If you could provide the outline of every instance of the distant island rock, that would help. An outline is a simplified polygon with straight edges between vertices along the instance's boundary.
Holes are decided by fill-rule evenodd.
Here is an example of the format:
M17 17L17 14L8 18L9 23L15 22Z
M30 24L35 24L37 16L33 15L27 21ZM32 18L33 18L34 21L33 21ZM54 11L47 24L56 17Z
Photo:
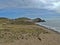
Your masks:
M40 19L42 18L37 18L32 20L35 22L45 22L47 21Z

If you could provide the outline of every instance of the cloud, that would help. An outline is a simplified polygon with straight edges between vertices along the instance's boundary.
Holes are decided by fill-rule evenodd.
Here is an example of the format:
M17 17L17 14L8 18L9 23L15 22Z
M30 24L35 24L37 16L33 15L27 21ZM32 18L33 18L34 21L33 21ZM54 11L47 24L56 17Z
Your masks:
M12 7L17 8L38 8L40 4L38 2L40 1L34 0L3 0L1 1L0 2L0 8L8 8Z
M41 8L50 10L54 10L58 12L60 12L60 0L0 0L0 9L7 8L40 8L41 10Z
M60 8L59 10L60 6L60 0L39 0L44 4L44 8L50 10L55 10L56 12L60 12Z

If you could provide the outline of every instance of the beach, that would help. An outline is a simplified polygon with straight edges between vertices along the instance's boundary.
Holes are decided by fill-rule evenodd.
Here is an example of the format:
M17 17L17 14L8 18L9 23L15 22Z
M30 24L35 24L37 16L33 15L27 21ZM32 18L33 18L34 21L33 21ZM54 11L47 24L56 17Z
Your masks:
M39 24L35 24L40 20L41 22L40 18L37 22L35 19L35 22L29 22L32 20L28 18L18 18L13 20L11 19L4 18L0 18L0 45L60 45L60 34L57 30L55 31L54 29L50 28L47 27ZM43 23L43 22L42 21L42 23ZM51 25L51 24L50 23L50 25Z
M0 45L60 45L60 0L0 0Z
M58 34L60 34L60 32L54 29L44 25L37 24L37 26L39 26L49 30L50 31L52 31Z
M26 38L15 40L14 42L4 43L0 43L0 45L60 45L60 34L55 32L55 31L47 28L43 26L38 25L40 26L36 25L24 25L26 26L22 25L19 25L19 28L17 25L16 30L18 28L23 29L21 28L26 29L37 29L38 31L38 29L42 32L38 34L40 35L38 37L34 37L36 36L29 38L28 36L28 39L24 39ZM25 35L24 33L23 35ZM16 25L15 24L15 26L16 26ZM11 28L11 27L10 26L10 28Z
M48 28L51 29L56 30L54 31L60 32L60 20L56 19L57 20L53 19L51 20L46 20L46 22L42 22L38 23L38 24Z

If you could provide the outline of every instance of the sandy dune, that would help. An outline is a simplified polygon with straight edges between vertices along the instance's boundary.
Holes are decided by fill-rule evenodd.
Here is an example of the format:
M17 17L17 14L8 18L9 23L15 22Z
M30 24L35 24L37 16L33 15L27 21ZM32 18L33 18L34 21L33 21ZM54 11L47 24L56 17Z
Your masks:
M50 32L51 33L45 33L47 34L41 33L39 36L40 39L36 38L37 37L33 38L33 37L26 40L27 39L21 39L13 41L15 42L7 43L0 43L0 45L60 45L60 34L59 34L55 32L50 30L43 27L37 26L38 27L39 27Z

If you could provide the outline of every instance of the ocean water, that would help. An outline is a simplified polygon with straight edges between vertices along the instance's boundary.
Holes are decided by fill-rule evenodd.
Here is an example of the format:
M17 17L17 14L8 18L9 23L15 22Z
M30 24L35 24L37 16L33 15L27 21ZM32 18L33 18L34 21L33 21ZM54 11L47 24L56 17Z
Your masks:
M42 22L38 23L38 24L46 27L50 29L54 29L56 31L60 32L60 20L46 20L46 22Z

